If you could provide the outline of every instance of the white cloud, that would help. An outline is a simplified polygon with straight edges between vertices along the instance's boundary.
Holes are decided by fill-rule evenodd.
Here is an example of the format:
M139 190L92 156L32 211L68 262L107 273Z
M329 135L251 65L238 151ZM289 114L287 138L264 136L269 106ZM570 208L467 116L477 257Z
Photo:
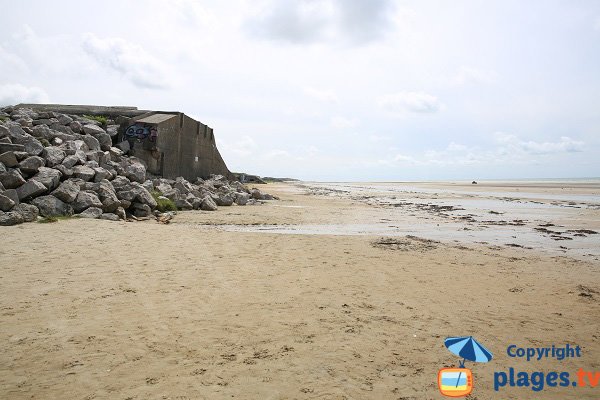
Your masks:
M338 129L347 129L356 127L358 120L354 119L350 119L339 116L336 116L331 118L330 122L330 126L333 128Z
M489 84L494 83L497 79L498 74L492 70L484 70L476 68L466 66L462 66L457 73L451 80L451 83L455 85L461 85L469 83L480 83Z
M320 101L332 103L338 102L338 97L334 92L327 90L318 89L311 87L305 87L303 90L305 94L311 97Z
M497 132L495 136L497 143L501 144L506 152L520 152L535 155L539 155L571 152L582 152L584 148L584 142L575 140L569 137L565 136L560 137L560 141L556 142L547 142L525 141L520 140L517 136L500 132Z
M597 17L594 25L594 30L599 31L600 31L600 17Z
M168 88L171 84L171 78L165 65L159 59L148 53L145 49L138 45L129 42L121 38L107 38L103 39L98 37L92 33L86 33L83 37L82 47L86 53L95 58L99 64L118 72L127 78L135 85L139 87L153 89L159 89Z
M13 105L21 103L48 103L49 99L48 94L42 89L38 87L29 87L19 84L5 84L0 86L0 106Z
M234 142L230 142L219 140L219 147L221 148L224 155L228 155L228 154L232 157L247 157L255 153L258 148L257 144L252 137L245 135L238 140Z
M409 112L416 113L437 113L443 106L436 96L431 95L424 92L419 92L403 91L397 93L383 96L378 99L378 103L381 108L390 113L399 115L403 115Z
M394 2L390 0L300 0L271 0L254 15L245 21L245 29L254 36L264 39L288 42L297 44L306 43L314 43L326 41L336 41L359 45L369 43L382 38L393 28L394 24L393 14Z

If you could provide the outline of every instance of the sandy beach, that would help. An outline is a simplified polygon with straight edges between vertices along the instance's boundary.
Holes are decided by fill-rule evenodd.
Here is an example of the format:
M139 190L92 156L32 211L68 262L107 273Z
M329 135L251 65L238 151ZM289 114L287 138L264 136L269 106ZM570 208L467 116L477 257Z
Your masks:
M473 335L493 352L494 360L484 364L467 363L474 373L474 389L470 399L598 399L600 387L548 387L539 393L528 387L504 387L494 392L495 371L568 371L574 379L578 368L600 372L600 235L591 232L600 231L600 191L596 183L569 184L549 182L532 184L497 183L463 184L337 184L281 183L260 187L282 199L255 206L220 207L217 212L181 211L170 224L71 219L47 224L34 223L1 228L0 269L0 398L16 399L438 399L437 376L439 368L457 366L459 359L443 347L445 337ZM508 345L523 347L581 346L581 357L532 361L507 356Z

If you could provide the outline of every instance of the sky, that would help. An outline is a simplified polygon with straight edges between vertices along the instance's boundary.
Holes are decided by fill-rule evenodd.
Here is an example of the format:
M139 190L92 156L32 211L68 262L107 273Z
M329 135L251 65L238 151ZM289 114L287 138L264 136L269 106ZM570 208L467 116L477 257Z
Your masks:
M264 0L194 1L190 0L104 1L0 1L0 105L33 102L136 106L141 109L180 111L212 127L221 153L230 170L262 175L327 181L448 180L600 177L600 1L520 1Z

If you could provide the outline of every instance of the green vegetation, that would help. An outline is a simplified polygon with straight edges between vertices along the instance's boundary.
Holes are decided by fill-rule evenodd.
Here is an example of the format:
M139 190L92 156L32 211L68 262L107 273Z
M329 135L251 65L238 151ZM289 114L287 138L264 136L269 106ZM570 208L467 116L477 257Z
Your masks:
M40 138L39 140L41 144L45 147L47 147L51 146L51 145L48 140L44 138Z
M108 122L108 117L99 115L100 116L87 115L83 115L84 119L85 118L99 122L104 127L106 127Z
M0 122L4 122L8 120L8 118L3 116L0 116Z
M162 197L162 194L158 191L152 191L151 194L156 201L157 203L157 210L161 212L172 211L177 211L177 208L174 202L168 198Z

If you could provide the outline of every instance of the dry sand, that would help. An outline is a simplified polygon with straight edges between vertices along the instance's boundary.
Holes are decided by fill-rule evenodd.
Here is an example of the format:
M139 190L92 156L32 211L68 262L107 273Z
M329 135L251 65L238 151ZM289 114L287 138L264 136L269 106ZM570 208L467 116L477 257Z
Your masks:
M473 335L493 352L496 358L487 364L466 364L474 370L475 386L471 399L599 399L600 385L595 388L551 388L539 393L526 388L505 388L497 394L492 388L493 372L513 368L524 371L570 371L573 376L579 367L600 372L600 263L594 258L578 260L537 250L455 243L435 243L397 236L395 246L372 246L379 236L292 235L225 231L219 224L269 224L350 223L383 218L389 211L349 199L306 196L287 184L268 185L267 192L280 194L283 200L260 206L221 208L216 213L181 212L169 226L153 222L119 223L97 220L68 220L50 224L35 223L3 228L0 252L0 399L438 399L437 372L441 367L457 365L458 359L444 348L443 339L448 336ZM505 348L512 343L525 347L571 344L582 346L581 359L527 361L507 357Z

